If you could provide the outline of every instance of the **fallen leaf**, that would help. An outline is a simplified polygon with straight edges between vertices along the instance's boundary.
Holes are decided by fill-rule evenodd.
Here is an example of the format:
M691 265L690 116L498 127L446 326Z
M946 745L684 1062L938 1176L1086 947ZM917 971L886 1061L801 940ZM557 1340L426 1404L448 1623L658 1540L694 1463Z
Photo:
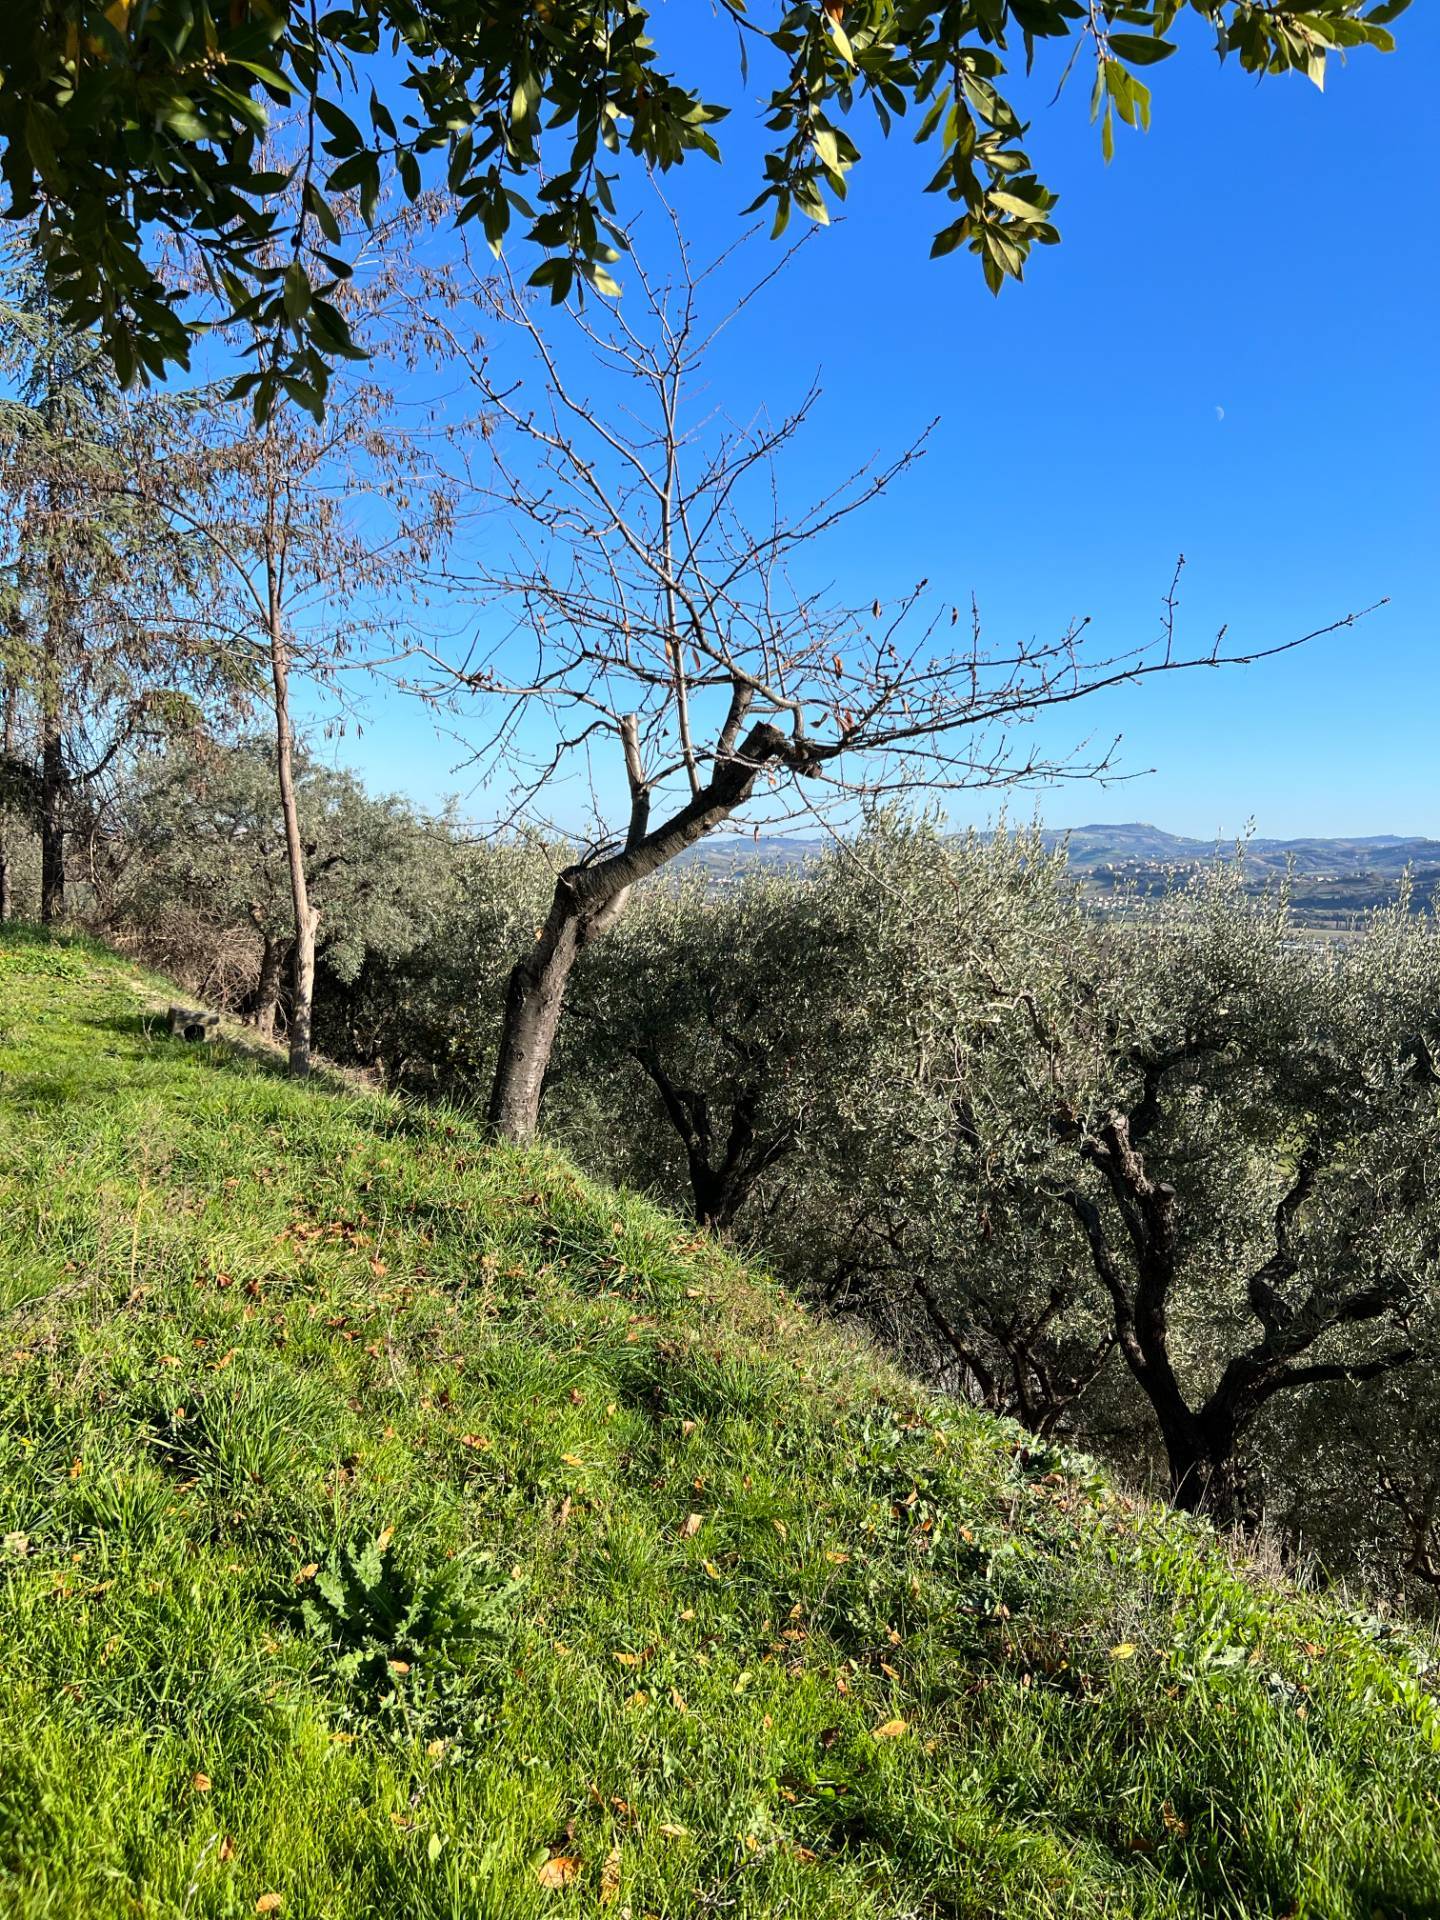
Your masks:
M641 1663L642 1656L633 1652L623 1651L616 1651L613 1656L619 1664L629 1667L638 1667Z
M706 1560L702 1562L703 1570L710 1579L718 1581L721 1577L718 1567L711 1560Z
M299 1570L295 1576L295 1584L301 1584L314 1579L319 1570L318 1563L308 1563Z
M393 1526L386 1526L381 1532L377 1538L376 1544L377 1550L382 1553L387 1550L393 1538L395 1530Z
M618 1897L620 1886L621 1849L614 1845L607 1856L602 1867L599 1894L599 1903L603 1906L611 1905Z
M1127 1660L1133 1657L1137 1650L1135 1643L1125 1642L1112 1647L1110 1651L1110 1657L1114 1660Z
M234 1858L236 1851L236 1843L232 1836L227 1834L222 1840L218 1852L218 1856L221 1861L227 1862Z
M850 1558L849 1552L831 1549L826 1551L825 1556L826 1560L837 1565L846 1563Z
M668 1824L661 1824L658 1830L664 1836L670 1838L677 1838L688 1837L689 1830L680 1825Z
M266 1892L259 1896L255 1905L255 1911L260 1914L269 1914L279 1911L283 1905L283 1896L277 1892Z
M581 1457L572 1453L566 1453L561 1456L563 1463L573 1467L582 1467L586 1464Z
M703 1516L696 1512L690 1512L680 1527L680 1537L686 1539L694 1537L700 1530L704 1522Z
M192 1777L191 1785L196 1792L203 1793L209 1792L212 1784L209 1776L201 1772L195 1772Z
M491 1443L486 1437L473 1433L467 1433L460 1436L460 1444L464 1447L474 1450L481 1450L488 1449Z
M399 1675L407 1675L411 1670L411 1663L401 1660L392 1659L388 1662L390 1671Z
M697 1422L692 1419L683 1419L681 1425L682 1437L688 1438L696 1429Z
M688 1712L687 1704L677 1688L672 1685L671 1692L671 1702L677 1711L683 1714Z
M572 1856L556 1855L547 1859L537 1869L537 1878L541 1886L550 1890L560 1890L567 1886L578 1877L581 1870L581 1862Z
M879 1740L886 1740L900 1737L908 1731L908 1723L902 1719L897 1718L886 1722L872 1729L872 1738Z

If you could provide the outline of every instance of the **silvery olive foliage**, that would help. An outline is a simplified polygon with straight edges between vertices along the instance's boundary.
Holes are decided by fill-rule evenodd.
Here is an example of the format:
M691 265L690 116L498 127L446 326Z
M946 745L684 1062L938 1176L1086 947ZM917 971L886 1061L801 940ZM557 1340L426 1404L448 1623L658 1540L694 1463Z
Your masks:
M1040 1432L1073 1435L1190 1506L1226 1521L1270 1520L1332 1562L1423 1583L1435 1570L1439 1464L1422 1412L1434 1396L1440 1169L1440 939L1403 901L1347 943L1314 943L1294 933L1283 900L1245 897L1242 855L1152 901L1096 916L1056 855L1026 832L955 841L924 825L880 818L794 879L756 873L644 891L584 970L564 1073L551 1084L551 1124L591 1161L751 1243L794 1283L873 1322L948 1385ZM708 1122L707 1167L722 1171L739 1112L749 1144L723 1210L703 1206L695 1169L697 1116Z

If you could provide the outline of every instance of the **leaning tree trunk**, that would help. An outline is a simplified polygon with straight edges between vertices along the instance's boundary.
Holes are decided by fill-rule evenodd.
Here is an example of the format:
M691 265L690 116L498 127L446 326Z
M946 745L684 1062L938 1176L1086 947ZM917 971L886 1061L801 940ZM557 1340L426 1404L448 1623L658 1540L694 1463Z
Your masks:
M769 721L756 722L736 749L715 763L711 777L675 815L648 832L649 792L639 765L638 731L634 716L626 716L621 729L632 799L631 823L624 850L589 865L572 866L559 876L549 913L531 951L513 969L507 989L504 1020L488 1112L489 1123L501 1137L521 1144L532 1139L538 1126L541 1097L571 972L583 946L611 926L623 910L632 887L653 874L728 818L746 800L762 767L781 761L801 771L813 771L813 759Z
M296 1077L307 1077L311 1064L311 1023L318 915L309 898L294 779L294 751L288 694L289 656L272 568L269 633L276 728L276 761L295 924L293 955L293 991L288 1032L290 1073Z
M532 951L514 967L507 986L504 1019L488 1113L489 1123L501 1137L522 1143L532 1138L537 1127L544 1080L549 1065L568 981L581 947L590 934L585 913L568 872L558 880L550 913Z

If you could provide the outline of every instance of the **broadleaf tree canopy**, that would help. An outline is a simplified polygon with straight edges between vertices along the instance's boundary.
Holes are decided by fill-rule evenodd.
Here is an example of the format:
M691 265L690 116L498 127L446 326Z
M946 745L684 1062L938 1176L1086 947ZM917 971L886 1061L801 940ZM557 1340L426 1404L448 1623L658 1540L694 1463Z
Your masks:
M412 198L442 182L496 250L514 225L544 254L532 277L559 302L580 282L615 292L609 269L626 245L609 166L624 155L662 171L697 153L720 158L715 128L729 108L699 92L651 35L651 0L299 0L6 0L0 11L0 159L11 218L35 219L52 292L72 325L97 328L123 380L154 377L185 359L203 315L197 292L248 324L256 362L244 378L262 415L282 393L318 412L332 359L355 350L330 294L349 270L354 214L372 221L391 181ZM715 0L736 33L735 80L766 89L769 141L758 198L782 229L794 209L823 224L860 154L856 137L872 117L883 133L908 114L939 159L929 187L951 203L932 252L971 251L993 291L1022 274L1032 246L1056 241L1055 199L1023 148L1027 129L1006 94L1007 63L1032 60L1038 41L1069 42L1070 66L1093 68L1092 110L1108 157L1117 120L1143 129L1151 111L1144 71L1176 50L1170 35L1182 11L1202 15L1224 56L1255 75L1295 71L1322 85L1329 54L1364 45L1389 50L1388 24L1409 0L948 0ZM299 114L298 156L278 166L266 138L277 112ZM165 234L185 235L201 276L156 271Z

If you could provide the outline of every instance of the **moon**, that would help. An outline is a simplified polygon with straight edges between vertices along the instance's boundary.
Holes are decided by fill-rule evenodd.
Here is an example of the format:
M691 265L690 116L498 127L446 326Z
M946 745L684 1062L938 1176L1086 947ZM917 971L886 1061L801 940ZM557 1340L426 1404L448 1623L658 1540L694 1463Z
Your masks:
M1223 422L1226 416L1224 407L1217 404L1214 409L1215 417L1218 422Z

